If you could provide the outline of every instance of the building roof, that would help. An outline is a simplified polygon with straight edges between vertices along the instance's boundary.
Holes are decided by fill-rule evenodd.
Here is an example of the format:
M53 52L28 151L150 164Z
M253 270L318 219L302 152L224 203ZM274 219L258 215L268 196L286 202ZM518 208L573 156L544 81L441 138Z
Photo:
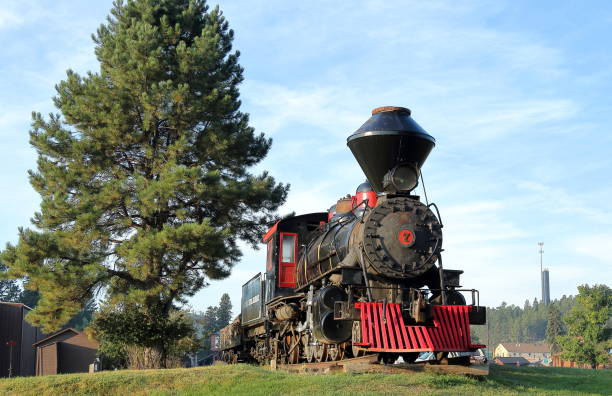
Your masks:
M76 335L82 334L79 331L72 328L68 328L61 330L33 344L35 347L43 343L47 343L54 338L67 332L73 332L75 336Z
M29 310L31 310L33 309L26 305L21 303L7 302L1 302L0 300L0 304L7 305L9 305L17 307L21 307L25 308Z
M523 357L496 357L495 360L500 362L505 365L529 365L530 363L528 360Z
M548 345L544 344L515 343L503 343L499 345L504 347L508 352L521 353L549 353L550 351Z

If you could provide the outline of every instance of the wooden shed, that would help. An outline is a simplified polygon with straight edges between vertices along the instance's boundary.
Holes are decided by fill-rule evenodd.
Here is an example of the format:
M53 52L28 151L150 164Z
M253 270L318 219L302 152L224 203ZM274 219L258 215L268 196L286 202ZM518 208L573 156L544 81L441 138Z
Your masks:
M36 351L33 345L36 342L46 337L39 328L33 326L25 320L25 316L32 309L25 305L18 303L0 302L0 377L8 377L11 370L11 376L31 376L35 374L35 361Z
M67 328L56 333L34 344L36 348L36 375L46 375L72 373L87 372L90 364L94 363L99 345L97 341L90 339L83 333L71 328Z

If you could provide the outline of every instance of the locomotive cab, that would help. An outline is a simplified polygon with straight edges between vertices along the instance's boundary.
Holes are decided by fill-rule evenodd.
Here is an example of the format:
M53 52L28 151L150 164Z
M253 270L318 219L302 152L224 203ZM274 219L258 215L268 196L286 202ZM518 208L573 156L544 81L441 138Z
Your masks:
M289 217L281 220L274 224L262 238L267 247L265 278L265 299L266 303L276 298L289 296L295 294L296 282L296 268L300 255L307 245L312 232L328 221L328 213L322 212Z

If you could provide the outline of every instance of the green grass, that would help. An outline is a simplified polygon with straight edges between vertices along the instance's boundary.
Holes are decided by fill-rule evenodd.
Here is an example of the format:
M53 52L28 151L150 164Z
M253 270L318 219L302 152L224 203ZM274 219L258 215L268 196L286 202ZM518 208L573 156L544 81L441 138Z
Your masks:
M304 395L311 396L334 395L358 396L365 395L496 395L612 395L612 370L590 370L563 368L524 368L491 366L490 375L485 380L456 375L448 375L426 372L398 374L343 374L321 375L292 374L281 372L274 372L256 366L236 365L188 369L101 372L93 375L80 374L4 379L0 380L0 395L34 395L39 396L62 395L126 395L130 396L151 395L243 395L282 396Z

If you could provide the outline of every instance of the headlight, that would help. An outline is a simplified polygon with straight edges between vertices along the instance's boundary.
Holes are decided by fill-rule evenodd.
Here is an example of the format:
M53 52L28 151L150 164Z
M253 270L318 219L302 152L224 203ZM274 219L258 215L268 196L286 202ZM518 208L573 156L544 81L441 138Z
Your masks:
M419 174L417 168L411 164L400 164L392 169L385 175L383 184L385 189L389 192L410 191L417 187Z

